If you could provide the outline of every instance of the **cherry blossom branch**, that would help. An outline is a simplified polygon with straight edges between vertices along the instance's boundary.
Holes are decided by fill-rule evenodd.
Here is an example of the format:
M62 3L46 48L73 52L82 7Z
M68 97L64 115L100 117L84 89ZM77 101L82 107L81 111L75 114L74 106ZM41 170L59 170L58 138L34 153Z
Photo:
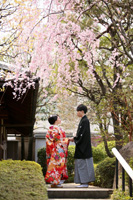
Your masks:
M89 6L90 7L85 10L81 12L76 21L77 22L81 16L91 9L98 3L102 0L98 0L98 1Z
M127 51L124 44L122 39L118 31L118 27L116 25L115 21L113 17L113 14L111 10L108 5L108 3L103 0L103 1L106 5L108 9L111 16L111 19L113 24L115 28L115 30L120 40L124 50L127 56L133 61L133 59L129 53Z

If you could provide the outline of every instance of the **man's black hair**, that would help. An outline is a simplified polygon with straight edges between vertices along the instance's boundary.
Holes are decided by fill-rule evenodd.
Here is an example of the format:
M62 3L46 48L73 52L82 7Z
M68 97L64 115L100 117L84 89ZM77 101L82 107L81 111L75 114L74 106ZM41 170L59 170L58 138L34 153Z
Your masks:
M85 105L81 104L77 107L77 111L84 111L85 114L87 111L87 107Z

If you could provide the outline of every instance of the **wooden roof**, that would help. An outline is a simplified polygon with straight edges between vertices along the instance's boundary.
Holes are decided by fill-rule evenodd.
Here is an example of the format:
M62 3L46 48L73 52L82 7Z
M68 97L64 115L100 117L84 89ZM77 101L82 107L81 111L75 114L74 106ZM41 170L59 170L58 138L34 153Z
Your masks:
M2 89L2 85L4 84L4 80L0 80L0 120L2 120L3 118L4 123L3 125L0 123L1 128L2 126L6 127L7 133L7 134L11 134L15 133L16 134L20 134L23 136L31 136L33 131L33 128L35 120L35 116L37 97L39 85L39 79L34 79L36 80L33 80L35 84L35 89L32 87L29 89L27 91L19 100L15 99L13 99L13 94L12 94L14 90L10 86L6 87L4 91Z

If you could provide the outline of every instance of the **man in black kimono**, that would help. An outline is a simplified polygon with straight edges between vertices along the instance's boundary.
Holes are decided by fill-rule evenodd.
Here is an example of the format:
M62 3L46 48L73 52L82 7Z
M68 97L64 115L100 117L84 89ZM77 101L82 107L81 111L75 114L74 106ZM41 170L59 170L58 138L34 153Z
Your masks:
M80 183L80 185L76 187L88 187L88 183L91 182L95 181L94 169L93 162L92 152L91 143L90 124L88 119L86 115L87 109L87 108L85 105L81 104L77 107L77 116L81 118L78 128L76 136L74 138L75 146L76 144L75 151L75 156L74 154L75 162L75 173L74 182L76 183Z

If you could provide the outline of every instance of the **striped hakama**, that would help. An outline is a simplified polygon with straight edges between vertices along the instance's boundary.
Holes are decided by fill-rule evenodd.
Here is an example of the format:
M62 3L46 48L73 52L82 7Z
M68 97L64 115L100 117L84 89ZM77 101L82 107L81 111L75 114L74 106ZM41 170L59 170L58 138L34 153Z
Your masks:
M95 180L94 168L93 163L93 157L85 159L75 159L75 171L74 182L77 183L85 183L94 182Z

